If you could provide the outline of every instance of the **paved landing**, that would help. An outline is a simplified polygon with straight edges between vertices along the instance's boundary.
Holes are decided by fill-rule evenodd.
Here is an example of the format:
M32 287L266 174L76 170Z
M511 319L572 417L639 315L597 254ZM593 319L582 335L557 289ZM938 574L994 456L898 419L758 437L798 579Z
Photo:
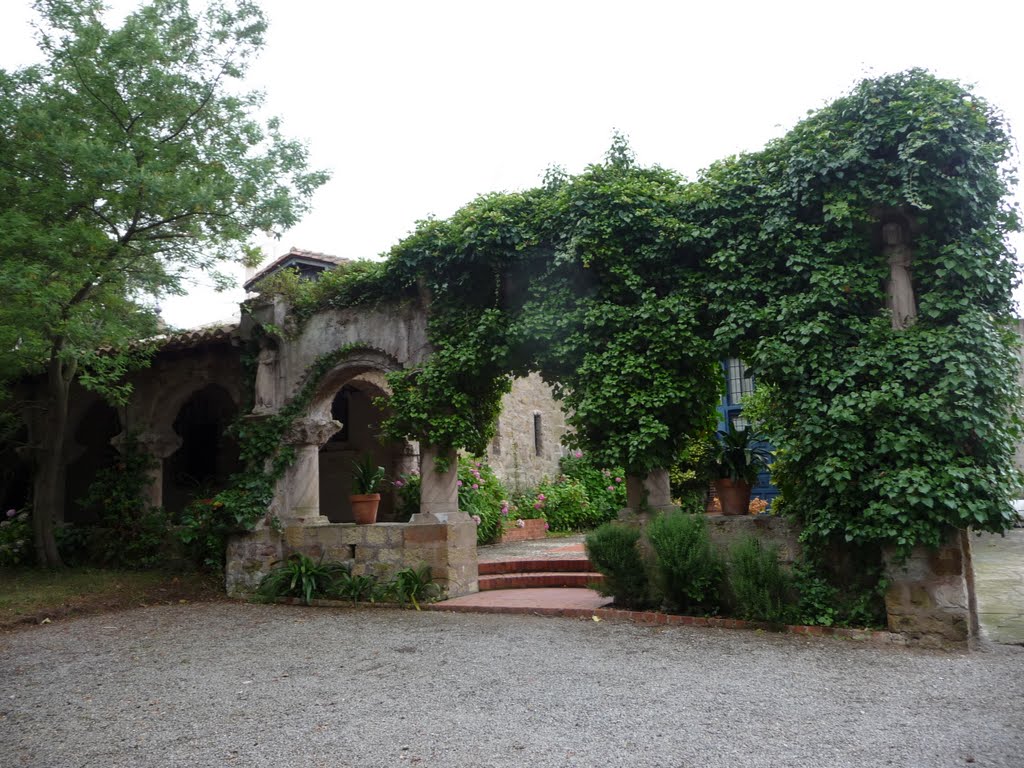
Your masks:
M490 590L447 600L432 606L444 610L495 612L531 612L557 614L563 611L569 612L594 610L611 604L613 598L603 596L593 590L582 588L526 588L520 589Z
M978 604L978 611L982 634L993 642L1008 644L1024 644L1024 529L1017 528L1008 532L1005 537L987 533L972 537L972 550L975 573L975 588Z

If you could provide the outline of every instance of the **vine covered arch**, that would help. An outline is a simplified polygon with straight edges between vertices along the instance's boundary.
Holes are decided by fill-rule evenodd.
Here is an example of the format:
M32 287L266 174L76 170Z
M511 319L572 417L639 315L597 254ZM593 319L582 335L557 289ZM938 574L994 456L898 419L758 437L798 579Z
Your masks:
M622 465L637 478L671 465L685 442L711 429L721 386L716 360L741 355L754 371L772 405L758 413L779 455L773 475L782 492L781 509L799 519L807 539L890 546L905 554L918 544L936 546L949 528L1004 531L1013 519L1009 501L1021 483L1011 461L1021 425L1010 294L1018 272L1005 236L1019 227L1016 211L1007 203L1013 143L997 111L957 83L913 70L860 83L847 95L811 115L762 151L724 159L689 182L670 170L637 166L625 141L617 136L605 160L574 177L552 170L536 190L481 196L446 220L426 220L384 262L341 267L315 284L279 283L301 319L325 308L355 307L398 296L428 308L431 352L421 363L392 373L388 434L446 450L484 451L511 376L538 370L565 402L574 443L604 463Z

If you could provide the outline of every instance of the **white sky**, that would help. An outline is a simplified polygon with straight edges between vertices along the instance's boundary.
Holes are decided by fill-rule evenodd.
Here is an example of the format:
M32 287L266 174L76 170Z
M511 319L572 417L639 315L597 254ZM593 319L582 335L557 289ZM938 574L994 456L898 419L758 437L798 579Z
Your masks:
M1000 0L967 3L866 0L855 5L820 2L679 2L575 0L345 2L341 0L262 0L270 21L267 49L251 73L250 83L266 91L269 112L283 117L286 134L309 141L313 167L330 169L335 176L315 196L313 213L270 248L276 257L292 246L350 258L372 258L385 251L428 214L446 217L480 193L535 187L546 167L557 163L573 174L603 157L615 128L627 134L639 162L672 168L690 177L713 161L739 151L757 150L806 114L843 94L859 79L918 66L969 84L1003 111L1018 134L1024 133L1024 50L1020 32L1024 6ZM34 60L29 0L0 0L0 67L13 68ZM235 316L241 291L217 294L199 285L189 297L164 301L164 315L172 325L190 326ZM118 10L135 6L130 0L113 0Z

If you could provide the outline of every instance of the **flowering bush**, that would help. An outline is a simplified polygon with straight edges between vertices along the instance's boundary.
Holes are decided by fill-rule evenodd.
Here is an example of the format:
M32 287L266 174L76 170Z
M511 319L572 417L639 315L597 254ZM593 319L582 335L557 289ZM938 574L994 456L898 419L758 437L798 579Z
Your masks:
M30 564L34 558L34 553L32 545L32 532L28 509L19 510L8 509L0 520L0 566L10 566Z
M616 518L619 510L626 504L625 475L621 469L600 469L593 466L578 449L561 460L562 474L556 479L542 483L533 496L532 506L542 512L551 531L589 530Z

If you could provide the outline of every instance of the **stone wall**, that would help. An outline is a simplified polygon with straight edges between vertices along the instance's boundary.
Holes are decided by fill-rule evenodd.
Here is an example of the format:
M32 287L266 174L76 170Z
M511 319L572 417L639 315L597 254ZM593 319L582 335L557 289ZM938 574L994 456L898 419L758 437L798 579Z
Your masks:
M757 516L739 516L705 515L711 540L714 545L724 552L732 545L749 536L759 539L766 546L777 545L779 549L779 562L790 567L799 557L802 550L798 539L799 531L793 524L783 518L763 515Z
M537 373L513 381L512 390L504 397L496 435L488 450L488 461L512 493L537 485L543 478L557 476L562 455L562 441L567 430L565 418L559 403L554 400L549 386L543 382ZM539 445L535 429L539 425Z
M934 550L921 546L916 547L905 562L897 561L892 551L885 552L886 570L889 586L885 597L889 629L904 634L913 642L923 645L961 644L976 639L978 632L977 608L974 600L973 569L969 536L966 531L950 529L939 548Z
M232 537L227 550L226 588L229 596L242 597L253 593L264 575L278 562L295 553L304 554L316 560L351 562L353 575L369 574L386 581L394 572L409 567L430 566L432 576L449 597L477 592L476 526L467 518L466 525L420 523L414 524L382 523L370 525L338 524L287 527L281 532L266 528Z

